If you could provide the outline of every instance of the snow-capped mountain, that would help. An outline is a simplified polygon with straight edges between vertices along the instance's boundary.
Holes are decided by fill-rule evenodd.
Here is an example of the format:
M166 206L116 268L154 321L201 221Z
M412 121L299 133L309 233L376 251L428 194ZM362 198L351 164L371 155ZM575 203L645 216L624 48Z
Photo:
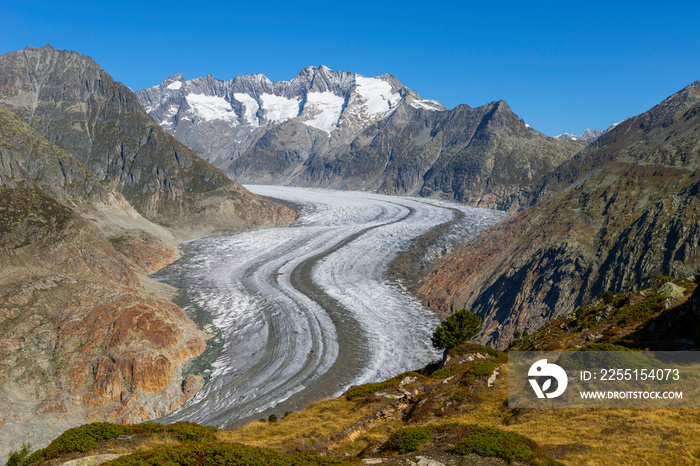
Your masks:
M261 74L239 76L225 82L210 76L186 80L182 74L171 76L157 86L141 90L137 94L148 113L165 129L208 160L218 165L225 164L225 159L234 160L270 128L292 120L307 127L311 138L320 138L332 146L351 140L369 125L390 115L403 101L419 109L442 111L446 109L440 102L422 99L413 91L405 87L394 77L388 74L368 78L355 73L333 71L324 66L304 68L293 80L273 82Z
M226 82L210 76L187 80L180 74L170 77L158 86L137 91L143 107L167 131L238 182L369 190L392 194L416 194L457 200L474 205L494 206L506 196L541 176L580 150L583 143L550 138L526 126L502 100L476 108L460 105L450 111L437 101L423 99L388 73L374 78L348 72L336 72L320 66L304 68L293 80L273 82L261 74L239 76Z
M588 129L584 130L580 136L578 136L573 133L569 133L569 132L558 135L556 138L565 140L569 140L578 141L578 140L591 142L594 141L608 130L599 129L593 130L586 128Z

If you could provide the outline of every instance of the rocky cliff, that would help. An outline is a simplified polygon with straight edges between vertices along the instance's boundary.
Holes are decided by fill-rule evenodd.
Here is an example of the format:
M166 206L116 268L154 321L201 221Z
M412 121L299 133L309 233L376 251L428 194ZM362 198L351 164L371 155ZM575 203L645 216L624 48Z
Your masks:
M239 76L227 82L210 76L188 80L181 75L172 76L158 86L138 91L138 95L149 114L169 132L236 180L242 182L296 185L351 189L366 189L391 194L416 194L446 198L481 206L493 206L521 188L534 182L585 146L584 142L565 141L547 137L524 124L502 100L474 109L464 104L450 111L438 102L424 99L388 74L370 78L347 72L336 72L322 66L306 68L290 81L271 82L263 75Z
M207 336L197 328L188 315L169 300L174 293L145 275L178 258L176 244L184 239L269 225L289 224L295 216L290 209L249 193L169 136L144 113L132 92L110 78L90 58L45 47L0 56L0 461L10 448L17 449L24 441L42 447L59 431L89 421L139 422L163 416L180 406L203 386L203 378L186 372L193 359L205 350ZM21 117L6 108L17 109Z
M205 225L208 231L199 234L236 231L267 225L286 224L293 217L287 209L249 193L168 134L146 114L134 93L121 83L117 82L92 59L74 52L56 50L48 45L39 49L30 47L0 56L0 105L10 109L47 139L70 153L98 178L115 187L147 219L163 225L176 228L180 225Z
M552 318L572 311L603 291L628 289L648 284L650 277L661 273L674 276L690 276L700 265L699 181L700 156L700 85L698 81L641 115L624 121L529 189L533 206L488 230L464 247L444 257L434 271L424 279L420 290L429 306L448 311L468 306L484 318L483 341L499 347L507 346L515 332L536 329Z
M166 261L177 258L176 251L154 236L130 241L133 251L125 255L115 249L122 237L109 239L81 213L105 208L111 203L126 203L119 194L89 171L69 153L46 140L11 112L0 108L0 291L0 446L17 446L26 440L40 446L53 436L56 428L65 428L90 420L110 420L120 422L139 422L166 414L186 401L201 385L201 379L184 375L187 362L205 349L205 336L182 310L167 300L146 291L138 272L145 273ZM122 208L123 214L138 216L135 212Z

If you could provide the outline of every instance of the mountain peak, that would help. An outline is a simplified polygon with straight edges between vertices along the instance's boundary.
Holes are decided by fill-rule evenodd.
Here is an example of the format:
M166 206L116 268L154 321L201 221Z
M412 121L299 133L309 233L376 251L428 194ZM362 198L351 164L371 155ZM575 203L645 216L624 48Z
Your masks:
M555 138L564 140L581 141L593 142L605 133L614 127L613 125L606 130L599 129L593 130L586 128L578 137L575 133L568 132L557 135Z

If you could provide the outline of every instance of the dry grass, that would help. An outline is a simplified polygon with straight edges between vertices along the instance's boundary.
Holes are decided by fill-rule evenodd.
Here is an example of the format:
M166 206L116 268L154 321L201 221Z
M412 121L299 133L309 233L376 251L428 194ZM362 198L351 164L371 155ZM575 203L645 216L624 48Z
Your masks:
M183 444L171 434L167 433L157 433L144 438L141 441L135 442L134 446L125 452L131 453L142 452L163 447L175 447Z
M492 389L484 389L474 406L456 406L454 410L420 423L428 425L454 422L494 427L524 435L534 440L551 456L565 464L578 465L669 465L700 464L700 409L535 409L514 411L507 408L507 367L503 365L496 383ZM239 429L219 432L218 437L222 441L270 447L283 451L306 451L323 450L330 438L379 407L375 404L364 404L339 398L314 404L305 411L292 414L275 423L258 422ZM391 433L408 424L399 419L387 419L360 435L355 441L335 448L336 453L357 455L367 447L387 440ZM441 381L430 381L438 386Z
M290 414L275 422L253 422L244 427L233 430L221 430L217 435L219 440L225 442L235 442L255 446L275 448L282 451L293 450L309 451L319 449L335 434L344 430L355 422L373 411L372 406L360 406L356 403L347 402L343 397L314 403L304 411Z

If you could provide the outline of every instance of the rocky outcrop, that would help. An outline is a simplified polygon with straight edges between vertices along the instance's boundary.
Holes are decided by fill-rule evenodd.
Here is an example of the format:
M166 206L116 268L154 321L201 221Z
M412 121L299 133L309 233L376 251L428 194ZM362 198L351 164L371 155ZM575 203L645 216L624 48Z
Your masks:
M27 431L33 434L31 441L36 447L54 436L56 424L67 428L80 422L93 421L139 422L161 416L178 407L194 394L198 381L185 377L186 362L204 350L206 337L180 308L169 302L143 291L139 277L105 237L78 214L54 200L39 188L0 188L2 224L0 239L3 247L0 263L0 377L3 396L0 413L4 428L0 434L0 444L17 446L22 442ZM21 236L22 242L12 241L23 224L30 225L37 234ZM21 212L26 216L11 216L7 212Z
M644 285L656 274L688 277L700 266L700 225L697 214L700 204L700 182L697 178L700 166L700 85L698 81L645 113L623 122L529 189L531 207L486 231L466 246L442 258L438 266L422 281L420 290L429 305L446 311L468 307L484 318L483 341L498 347L506 347L516 331L534 330L552 318L572 311L602 291L627 289Z
M169 132L236 180L242 182L369 190L390 194L415 194L453 199L474 205L492 207L523 187L539 180L545 174L584 147L586 143L550 138L530 128L502 100L475 109L463 104L449 111L438 102L425 100L389 74L368 78L348 72L335 72L321 66L306 68L291 81L271 82L262 75L240 76L230 81L222 81L210 76L187 81L181 74L170 77L158 86L141 90L137 94L150 115Z
M146 114L134 93L121 83L117 82L92 59L74 52L56 50L48 45L39 49L30 47L0 56L0 105L10 109L47 139L71 154L99 179L115 187L146 219L176 229L183 224L197 224L208 230L198 235L245 230L266 225L287 225L294 215L284 207L251 194L169 135Z
M72 52L62 52L46 47L0 56L0 192L0 426L0 458L27 441L40 448L60 431L90 421L139 422L163 416L180 406L203 386L203 378L187 372L192 360L204 351L206 336L183 310L168 300L173 291L144 276L178 258L178 241L224 232L290 223L295 215L290 209L251 194L196 156L157 126L141 109L133 93L109 77L92 60ZM13 107L20 116L3 107ZM137 212L127 198L144 214Z
M98 202L104 198L109 189L99 179L68 152L59 148L42 137L12 112L0 107L0 186L16 187L20 183L31 185L37 183L43 190L56 199L77 200L87 199Z

